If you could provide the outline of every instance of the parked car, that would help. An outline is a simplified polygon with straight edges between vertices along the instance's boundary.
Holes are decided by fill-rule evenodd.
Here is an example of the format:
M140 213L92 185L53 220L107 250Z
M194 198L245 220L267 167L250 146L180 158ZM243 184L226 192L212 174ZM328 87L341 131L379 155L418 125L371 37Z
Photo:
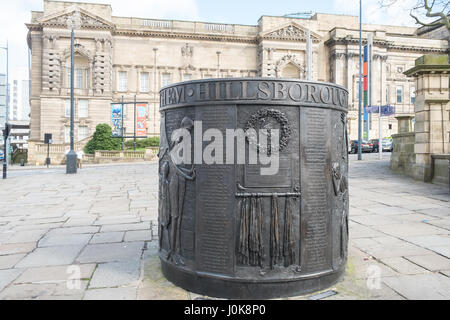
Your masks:
M392 139L388 139L386 138L382 140L382 150L385 151L392 152L393 150L393 141Z
M3 161L4 159L4 155L2 151L0 151L0 161Z
M372 152L373 148L373 144L371 142L364 140L363 140L361 144L362 153L363 152ZM359 144L358 140L352 140L351 143L351 153L355 154L358 153L358 147L359 149L358 142Z

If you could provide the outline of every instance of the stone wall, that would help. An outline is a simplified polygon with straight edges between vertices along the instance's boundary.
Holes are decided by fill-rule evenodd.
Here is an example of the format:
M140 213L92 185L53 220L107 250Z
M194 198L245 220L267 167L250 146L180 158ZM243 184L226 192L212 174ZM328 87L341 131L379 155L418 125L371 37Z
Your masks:
M411 132L410 117L406 116L397 117L400 134L393 135L394 143L394 149L391 159L391 169L397 172L403 173L423 181L448 184L449 179L448 168L448 160L444 160L450 157L450 112L449 79L450 66L447 55L426 55L416 60L415 67L406 71L405 75L414 77L416 88L416 99L414 107L415 124L413 133Z
M135 151L131 150L121 151L96 151L94 155L85 155L84 162L97 164L121 162L125 163L145 161L152 161L157 159L159 148L155 147L148 148L144 151ZM28 164L37 166L45 164L45 161L47 157L47 151L48 145L38 142L31 141L29 144ZM54 144L50 146L49 155L52 165L62 165L66 163L65 151L69 148L69 144L55 145ZM90 139L90 138L74 145L74 151L83 150L86 144Z
M47 156L48 149L48 145L38 141L28 141L28 164L37 166L45 164ZM66 149L70 148L70 144L50 144L49 156L51 160L51 163L55 165L64 164L66 159L65 155ZM74 151L83 150L90 138L88 138L74 144Z
M395 172L408 175L413 177L413 173L415 164L415 155L414 151L415 137L415 132L408 132L406 133L401 133L392 135L394 148L391 157L390 168Z
M434 172L432 182L438 184L449 184L449 160L447 159L435 159L434 162Z

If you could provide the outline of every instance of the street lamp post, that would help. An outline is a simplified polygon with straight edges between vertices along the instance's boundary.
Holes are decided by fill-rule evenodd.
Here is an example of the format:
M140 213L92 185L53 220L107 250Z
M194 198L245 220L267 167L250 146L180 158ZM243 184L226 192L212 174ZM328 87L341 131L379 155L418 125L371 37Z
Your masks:
M363 96L362 89L362 71L363 73L362 66L362 0L360 0L359 26L360 27L359 34L360 39L359 40L359 54L360 58L359 63L359 95L358 118L358 160L362 160L362 126L361 122L362 102L362 94Z
M9 119L9 46L7 41L6 47L0 47L0 49L2 49L6 50L6 89L5 114L5 130L7 130L8 123ZM4 140L4 149L3 170L3 179L7 179L8 154L9 156L9 138L6 136Z
M312 81L312 46L311 33L309 27L306 32L307 42L307 79L308 81Z
M71 32L71 49L70 47L71 55L70 83L70 106L71 104L70 113L70 150L66 157L66 174L77 174L77 154L74 149L74 29L79 28L81 24L81 19L80 14L77 10L67 19L67 25Z

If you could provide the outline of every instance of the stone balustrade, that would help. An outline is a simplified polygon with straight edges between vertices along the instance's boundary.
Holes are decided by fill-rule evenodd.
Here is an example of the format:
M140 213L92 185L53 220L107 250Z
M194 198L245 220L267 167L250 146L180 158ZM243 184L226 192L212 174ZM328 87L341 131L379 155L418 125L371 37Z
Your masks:
M92 155L84 154L84 162L91 163L129 162L142 161L152 161L156 159L160 148L155 147L153 148L149 148L143 151L136 151L132 150L118 151L113 150L107 151L97 151ZM33 150L27 154L29 154L28 163L31 165L43 165L47 156L48 148L48 144L31 142L28 147ZM53 165L65 164L65 155L66 151L69 146L68 144L51 144L49 150L49 156ZM86 144L79 141L74 147L75 151L79 150L83 150Z

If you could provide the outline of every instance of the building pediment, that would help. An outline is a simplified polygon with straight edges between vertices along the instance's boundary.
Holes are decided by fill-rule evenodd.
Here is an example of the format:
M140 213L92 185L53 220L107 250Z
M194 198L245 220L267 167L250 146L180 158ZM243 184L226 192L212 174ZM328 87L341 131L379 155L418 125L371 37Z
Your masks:
M39 25L46 27L58 27L67 28L67 22L74 14L78 12L81 24L80 23L80 28L85 29L101 29L110 30L114 29L114 25L110 22L96 15L92 14L85 10L76 6L73 6L64 11L51 14L43 17L37 21Z
M88 50L82 45L78 43L75 43L74 46L74 54L77 55L83 56L86 57L91 63L94 59L94 54L89 50ZM71 54L70 49L71 48L67 48L67 49L63 51L62 56L63 59L65 60L69 59Z
M294 22L292 22L280 27L278 27L262 34L260 38L267 39L281 40L298 41L306 41L307 37L307 29L299 25ZM310 32L311 40L315 43L322 41L319 35L311 31Z

